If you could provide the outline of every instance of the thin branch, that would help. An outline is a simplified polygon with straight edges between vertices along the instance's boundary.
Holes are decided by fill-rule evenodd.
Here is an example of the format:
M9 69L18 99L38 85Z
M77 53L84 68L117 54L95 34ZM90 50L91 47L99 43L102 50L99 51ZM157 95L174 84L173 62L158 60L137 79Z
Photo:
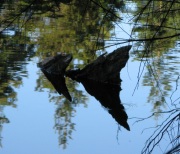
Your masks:
M114 15L114 11L113 13L112 11L105 8L100 4L93 0L89 0L104 10L106 11L104 12L108 12L115 16L117 19L122 20L123 20L123 19L119 17L115 14Z

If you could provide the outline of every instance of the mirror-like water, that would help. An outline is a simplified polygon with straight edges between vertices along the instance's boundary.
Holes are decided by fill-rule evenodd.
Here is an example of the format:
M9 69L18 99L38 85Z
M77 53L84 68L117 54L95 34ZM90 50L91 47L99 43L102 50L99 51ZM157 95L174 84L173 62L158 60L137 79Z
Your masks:
M17 2L8 3L3 1L0 5L1 10L0 47L0 133L1 153L6 154L51 153L55 154L62 153L69 154L76 153L97 154L102 153L107 154L112 153L116 154L123 153L151 153L151 148L153 154L166 152L173 147L178 147L179 143L179 68L180 48L178 39L175 37L163 40L159 37L165 37L169 34L173 35L179 32L177 19L179 15L178 12L164 21L166 15L162 15L168 7L175 11L177 5L166 3L162 1L158 2L153 1L148 7L150 11L145 10L137 23L134 19L141 7L149 3L134 1L114 1L114 4L110 2L88 1L78 1L74 0L69 2L55 3L27 2L22 0ZM60 52L74 55L72 60L67 69L72 69L83 68L88 64L92 62L100 55L106 52L111 53L118 48L130 44L132 45L127 63L120 73L121 80L119 94L120 101L124 107L128 118L129 131L120 126L109 111L109 108L105 108L102 104L91 95L82 83L74 81L67 77L65 78L67 87L72 98L72 103L62 95L59 95L55 89L45 76L37 65L41 61L47 57L54 56ZM146 38L159 38L155 42L144 41L137 41ZM160 15L151 14L151 9ZM13 11L15 11L14 18L10 18ZM172 19L175 26L172 29ZM166 22L162 29L162 22ZM21 15L17 12L24 11ZM109 94L109 99L113 96Z

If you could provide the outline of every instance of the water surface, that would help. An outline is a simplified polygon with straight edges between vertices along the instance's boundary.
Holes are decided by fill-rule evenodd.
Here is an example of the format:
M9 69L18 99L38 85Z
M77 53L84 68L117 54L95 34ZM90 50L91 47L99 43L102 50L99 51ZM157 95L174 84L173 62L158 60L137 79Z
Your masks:
M152 48L155 54L146 56L142 58L143 51L147 44L143 46L139 45L139 42L129 43L118 43L124 39L128 39L132 36L141 38L144 31L139 31L131 35L133 26L132 21L128 23L132 16L124 10L128 9L132 14L137 4L128 1L126 9L121 8L117 10L124 19L122 21L104 13L101 9L96 12L89 10L90 15L86 18L81 17L83 10L78 14L74 13L78 5L73 5L70 9L68 5L62 4L62 11L64 16L57 14L61 18L51 17L51 13L40 16L35 13L33 18L28 22L27 27L19 29L21 22L12 26L12 28L8 28L1 34L0 61L0 129L1 153L6 154L51 153L56 154L61 153L70 154L75 153L97 154L102 153L107 154L112 153L116 154L123 153L140 153L148 139L157 129L170 116L172 112L162 113L168 111L177 110L172 116L179 113L179 60L180 56L179 51L179 44L178 40L171 39L168 45L160 46L157 48ZM131 44L130 57L125 67L121 70L120 75L122 80L121 85L122 89L119 94L122 103L128 116L129 131L119 125L102 105L94 97L87 93L82 84L66 78L67 86L74 101L70 102L62 95L59 95L51 84L37 66L37 63L46 57L55 55L59 52L71 53L74 59L70 64L69 68L82 68L86 65L94 60L100 55L105 52L109 53L122 46ZM165 136L152 153L163 153L171 148L168 145L174 135ZM174 134L179 134L178 128L180 124L175 122L172 128Z

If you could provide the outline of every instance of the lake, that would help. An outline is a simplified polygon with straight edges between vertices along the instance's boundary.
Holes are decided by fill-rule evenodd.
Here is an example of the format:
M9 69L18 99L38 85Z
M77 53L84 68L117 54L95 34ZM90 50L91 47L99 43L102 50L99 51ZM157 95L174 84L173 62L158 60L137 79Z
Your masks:
M179 104L180 64L179 60L180 56L180 43L178 38L169 40L169 44L166 42L155 42L154 45L160 44L157 48L153 46L150 47L144 42L139 42L136 40L144 35L144 29L138 31L132 19L135 8L140 4L135 1L128 1L123 5L119 3L115 4L106 4L103 0L101 8L101 3L94 1L89 2L89 7L83 10L84 2L71 1L70 4L66 4L62 1L60 14L57 10L48 12L42 10L49 10L57 6L43 4L42 9L40 3L35 3L28 8L27 12L20 17L18 21L6 28L2 27L0 50L0 93L0 138L1 148L0 150L2 154L33 154L50 153L57 154L61 153L66 154L116 154L123 153L128 154L151 153L155 154L165 153L175 147L176 153L179 153ZM68 90L72 98L72 102L68 101L63 95L59 95L53 86L40 69L37 64L47 57L56 56L58 52L68 53L73 55L73 59L68 68L83 68L105 52L111 53L118 48L126 45L132 45L127 62L120 72L119 75L122 80L120 86L119 98L128 116L128 123L130 131L119 125L109 112L109 109L103 106L97 99L87 92L82 83L74 81L67 77L65 78ZM6 7L10 5L2 2L1 11L1 17L6 16ZM148 51L152 49L153 53L147 54L144 50L148 47ZM109 9L109 13L103 12L105 6ZM126 41L129 39L134 39L134 42ZM120 17L113 18L117 15L120 14ZM157 38L163 36L158 34ZM177 34L180 29L176 29ZM80 10L76 15L77 9ZM23 2L22 5L28 5ZM147 37L150 35L147 31Z

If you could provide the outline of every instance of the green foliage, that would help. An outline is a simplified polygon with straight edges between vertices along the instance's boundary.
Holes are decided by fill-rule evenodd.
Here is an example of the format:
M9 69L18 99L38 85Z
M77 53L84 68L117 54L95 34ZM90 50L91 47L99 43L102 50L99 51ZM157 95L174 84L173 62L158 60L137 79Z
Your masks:
M136 24L133 30L133 36L145 41L137 42L136 46L141 47L141 50L136 51L136 59L140 59L146 67L148 71L143 78L143 85L151 87L148 99L148 102L152 102L154 111L161 110L164 110L160 107L166 107L162 104L166 104L166 98L169 94L172 89L172 84L176 80L171 76L177 76L176 69L170 69L173 67L172 64L165 61L168 57L171 49L175 47L176 42L178 39L178 35L175 37L170 37L179 33L180 33L180 21L179 23L180 12L179 10L180 4L175 1L172 2L168 1L141 1L133 0L137 5L136 9L133 13L134 17L135 15L134 21ZM171 61L171 58L168 60ZM173 61L173 56L172 59Z
M119 15L117 12L118 8L121 6L119 1L113 1L116 3L112 5L111 1L105 1L73 0L65 4L65 1L43 0L38 1L34 0L29 1L21 0L17 2L13 1L11 3L5 2L1 5L5 6L3 10L4 13L1 19L2 27L4 29L10 25L16 33L13 38L9 38L8 42L13 41L13 51L10 45L9 50L13 52L14 58L16 57L14 53L21 51L22 57L26 57L27 50L25 48L29 47L28 49L33 51L34 47L36 47L36 55L41 60L48 56L53 56L60 52L72 53L74 60L70 65L69 68L82 67L96 58L96 50L104 50L104 39L109 39L111 36L111 31L114 26L113 22L119 21ZM81 90L78 90L78 84L68 79L66 81L67 86L73 99L73 103L69 103L62 95L60 96L56 93L50 82L46 79L42 73L39 73L39 79L37 79L36 91L42 91L47 88L49 92L49 100L57 105L57 109L55 115L55 128L59 133L59 144L64 146L65 148L74 130L74 124L71 119L76 111L76 105L81 104L87 106L86 102L87 98ZM18 87L17 83L22 84L16 80L16 84L13 83L14 86ZM7 51L6 55L1 58L7 58ZM24 46L24 48L20 48L20 44ZM25 61L22 59L18 61Z
M22 78L28 76L25 66L27 60L35 54L40 61L49 56L53 56L60 52L71 53L74 59L69 67L74 68L78 67L80 68L97 58L96 50L105 52L105 40L110 39L115 22L120 22L119 10L125 12L124 5L129 1L113 0L50 0L13 0L7 1L3 0L0 4L0 19L0 88L0 106L4 106L11 105L15 107L15 103L17 99L17 95L14 89L19 87L22 83ZM165 98L172 88L170 83L175 79L170 80L173 73L176 77L178 74L172 66L165 66L164 58L170 60L174 58L167 55L165 58L161 56L168 53L169 49L174 47L177 37L168 37L179 33L180 22L179 21L180 14L179 7L180 4L175 1L145 1L133 0L132 2L137 5L136 10L131 12L135 16L134 21L136 24L133 30L133 36L143 41L139 41L135 44L143 50L137 50L135 59L144 60L149 72L145 73L143 84L147 86L151 86L148 102L153 102L153 111L162 111L161 107L165 107ZM65 81L73 100L72 104L62 96L57 95L51 83L46 79L42 73L39 73L39 77L37 81L36 91L42 91L47 88L49 92L49 101L54 102L57 106L55 117L55 128L59 134L59 144L66 148L68 141L71 137L75 127L72 119L76 112L76 105L81 104L87 106L86 102L87 98L82 90L78 90L78 84L68 79ZM12 36L3 32L6 28L16 33ZM171 75L163 71L171 70ZM8 90L10 92L4 92Z
M139 1L133 0L137 5L136 9L133 13L136 18L133 20L136 22L136 26L134 27L133 32L138 35L136 36L140 39L144 39L143 45L144 49L148 50L146 54L143 56L148 56L148 54L159 57L163 55L163 53L166 53L169 49L174 47L177 37L173 37L169 37L176 34L180 32L180 28L179 30L180 25L179 20L180 12L178 8L180 7L180 4L175 2L161 1ZM156 41L156 38L165 38L168 37L170 39L157 39ZM153 39L149 41L145 40L147 39Z

